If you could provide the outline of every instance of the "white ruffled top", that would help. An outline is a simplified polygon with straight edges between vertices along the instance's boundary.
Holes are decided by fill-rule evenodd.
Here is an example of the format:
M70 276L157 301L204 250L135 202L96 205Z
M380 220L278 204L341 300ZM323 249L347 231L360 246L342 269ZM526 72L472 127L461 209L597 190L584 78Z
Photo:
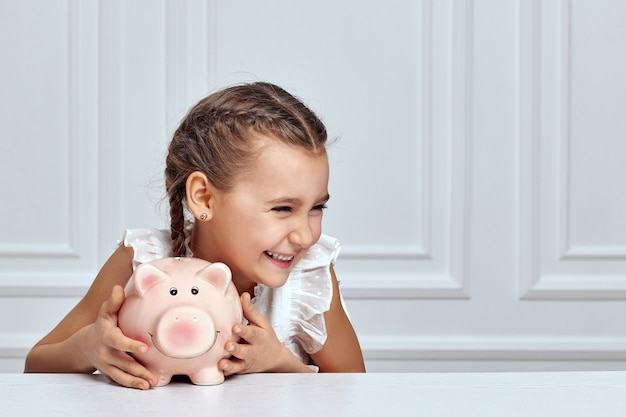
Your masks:
M310 364L309 355L320 350L326 341L327 336L324 313L329 310L333 293L330 266L335 262L340 250L340 242L336 239L323 234L317 243L308 250L303 258L292 270L284 286L273 289L259 283L255 288L253 302L255 306L270 322L279 340L305 364ZM133 268L143 263L162 258L172 256L170 245L169 231L156 229L127 229L121 242L127 247L132 247L134 251ZM193 256L188 246L187 247L187 256Z

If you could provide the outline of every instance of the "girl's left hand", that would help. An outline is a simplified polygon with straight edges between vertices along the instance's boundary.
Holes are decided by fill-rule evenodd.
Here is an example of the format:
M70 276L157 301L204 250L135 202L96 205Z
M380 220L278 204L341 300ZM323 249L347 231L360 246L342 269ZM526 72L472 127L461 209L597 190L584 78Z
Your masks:
M279 341L270 323L254 306L248 293L242 293L241 298L244 317L248 320L249 324L235 324L232 331L241 338L240 343L226 342L225 349L232 355L230 359L223 359L219 361L218 366L223 371L225 375L264 372L310 372L309 368L302 363Z

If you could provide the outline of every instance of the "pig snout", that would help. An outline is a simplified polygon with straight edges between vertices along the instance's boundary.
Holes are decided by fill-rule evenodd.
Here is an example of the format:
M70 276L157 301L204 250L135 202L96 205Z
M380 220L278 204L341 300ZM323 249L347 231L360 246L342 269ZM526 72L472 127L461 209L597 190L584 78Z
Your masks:
M180 359L186 359L199 356L210 350L214 345L217 340L218 331L216 330L214 322L208 313L200 309L193 307L175 307L165 311L158 320L155 332L150 334L154 345L160 352L167 356Z

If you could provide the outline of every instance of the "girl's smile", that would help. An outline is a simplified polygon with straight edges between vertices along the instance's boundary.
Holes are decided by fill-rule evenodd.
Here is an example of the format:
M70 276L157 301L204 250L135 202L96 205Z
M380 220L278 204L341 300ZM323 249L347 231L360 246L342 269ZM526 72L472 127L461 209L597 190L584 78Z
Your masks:
M272 252L268 251L265 251L266 255L272 260L276 262L276 264L282 267L288 267L291 265L291 261L293 261L294 257L293 255L291 256L276 254Z
M258 140L260 144L259 154L253 167L242 175L231 190L224 191L208 185L208 208L210 215L207 221L197 222L192 235L192 249L194 255L213 262L218 261L226 263L233 271L233 281L239 290L256 283L261 283L273 288L283 286L292 268L321 235L322 212L329 197L327 187L329 174L328 161L325 150L315 153L291 146L269 137L260 136Z

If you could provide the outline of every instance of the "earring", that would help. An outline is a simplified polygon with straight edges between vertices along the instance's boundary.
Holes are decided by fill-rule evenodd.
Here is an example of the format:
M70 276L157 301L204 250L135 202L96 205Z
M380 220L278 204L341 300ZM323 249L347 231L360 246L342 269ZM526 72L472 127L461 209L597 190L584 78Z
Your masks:
M200 216L200 220L204 221L206 220L208 216L207 213L202 213Z

